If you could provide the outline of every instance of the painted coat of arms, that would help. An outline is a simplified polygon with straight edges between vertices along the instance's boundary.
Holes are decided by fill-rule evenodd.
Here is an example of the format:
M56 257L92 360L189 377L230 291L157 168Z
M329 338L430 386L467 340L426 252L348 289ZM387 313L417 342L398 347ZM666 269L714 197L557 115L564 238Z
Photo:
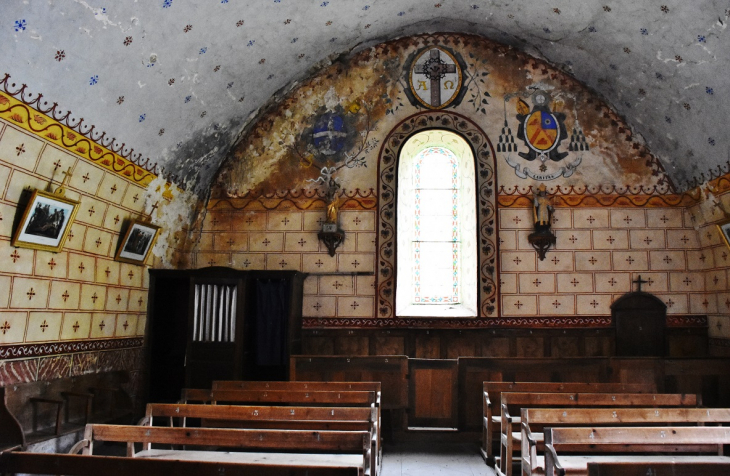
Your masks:
M561 142L569 137L565 124L566 114L554 111L550 104L550 95L542 90L537 90L531 95L532 108L522 99L518 99L516 117L518 121L517 138L527 146L527 152L518 152L517 156L528 163L520 163L516 157L512 158L509 153L518 151L505 116L505 123L496 151L507 153L506 160L518 177L544 181L554 180L560 177L570 177L583 160L580 155L573 161L565 161L570 152L560 151ZM588 151L588 145L580 127L576 121L568 151ZM533 170L532 163L538 166Z

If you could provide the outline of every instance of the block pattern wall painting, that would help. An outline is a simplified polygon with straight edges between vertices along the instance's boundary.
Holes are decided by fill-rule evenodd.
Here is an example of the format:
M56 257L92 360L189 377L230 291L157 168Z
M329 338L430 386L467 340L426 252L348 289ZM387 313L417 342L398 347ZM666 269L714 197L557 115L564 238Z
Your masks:
M0 175L0 386L21 382L48 380L90 373L118 370L130 371L129 391L134 397L140 390L149 281L146 268L159 258L150 258L145 266L117 262L113 259L123 225L127 220L145 215L150 206L147 188L154 178L146 170L134 177L136 168L119 157L119 163L96 163L87 156L93 150L102 151L101 146L37 111L6 95L0 108ZM63 179L63 172L71 169L72 176L66 188L66 196L82 203L63 249L59 253L11 247L10 239L32 189L46 189L52 180L54 190ZM31 117L39 131L29 128Z

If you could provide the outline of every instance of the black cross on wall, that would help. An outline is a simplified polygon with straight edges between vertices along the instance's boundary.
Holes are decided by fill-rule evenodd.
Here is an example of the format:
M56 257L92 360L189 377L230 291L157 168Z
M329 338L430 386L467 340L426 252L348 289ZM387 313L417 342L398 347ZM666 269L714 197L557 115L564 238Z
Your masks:
M423 63L417 63L413 74L421 74L426 76L430 81L431 93L430 106L437 107L441 105L441 81L446 73L456 73L456 65L452 64L446 64L440 57L440 52L437 48L429 51L429 59Z

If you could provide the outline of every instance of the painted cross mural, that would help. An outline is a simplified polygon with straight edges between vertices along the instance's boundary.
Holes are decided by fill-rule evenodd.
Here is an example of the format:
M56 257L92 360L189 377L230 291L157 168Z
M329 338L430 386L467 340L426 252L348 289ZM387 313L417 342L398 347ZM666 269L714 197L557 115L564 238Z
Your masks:
M441 109L451 104L457 97L462 85L462 73L460 65L455 56L445 49L438 47L430 47L419 53L412 63L409 74L410 91L417 102L430 109Z

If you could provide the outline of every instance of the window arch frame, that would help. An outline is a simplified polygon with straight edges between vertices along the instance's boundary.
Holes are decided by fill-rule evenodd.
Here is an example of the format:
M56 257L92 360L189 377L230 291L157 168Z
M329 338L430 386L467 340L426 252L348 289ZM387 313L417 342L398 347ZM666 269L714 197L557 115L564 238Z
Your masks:
M396 319L396 304L397 248L396 244L397 234L397 169L400 150L409 137L418 132L431 129L444 129L460 135L471 147L475 162L477 213L477 277L478 281L477 298L478 319L499 317L499 269L498 265L499 255L497 231L498 223L496 195L497 191L495 152L493 145L482 129L470 119L458 113L441 111L423 111L408 117L393 127L382 143L378 159L378 186L375 295L375 317L379 319ZM468 327L475 325L474 318L450 318L449 326ZM429 325L427 319L419 317L410 320L406 317L399 317L400 322L393 325Z

